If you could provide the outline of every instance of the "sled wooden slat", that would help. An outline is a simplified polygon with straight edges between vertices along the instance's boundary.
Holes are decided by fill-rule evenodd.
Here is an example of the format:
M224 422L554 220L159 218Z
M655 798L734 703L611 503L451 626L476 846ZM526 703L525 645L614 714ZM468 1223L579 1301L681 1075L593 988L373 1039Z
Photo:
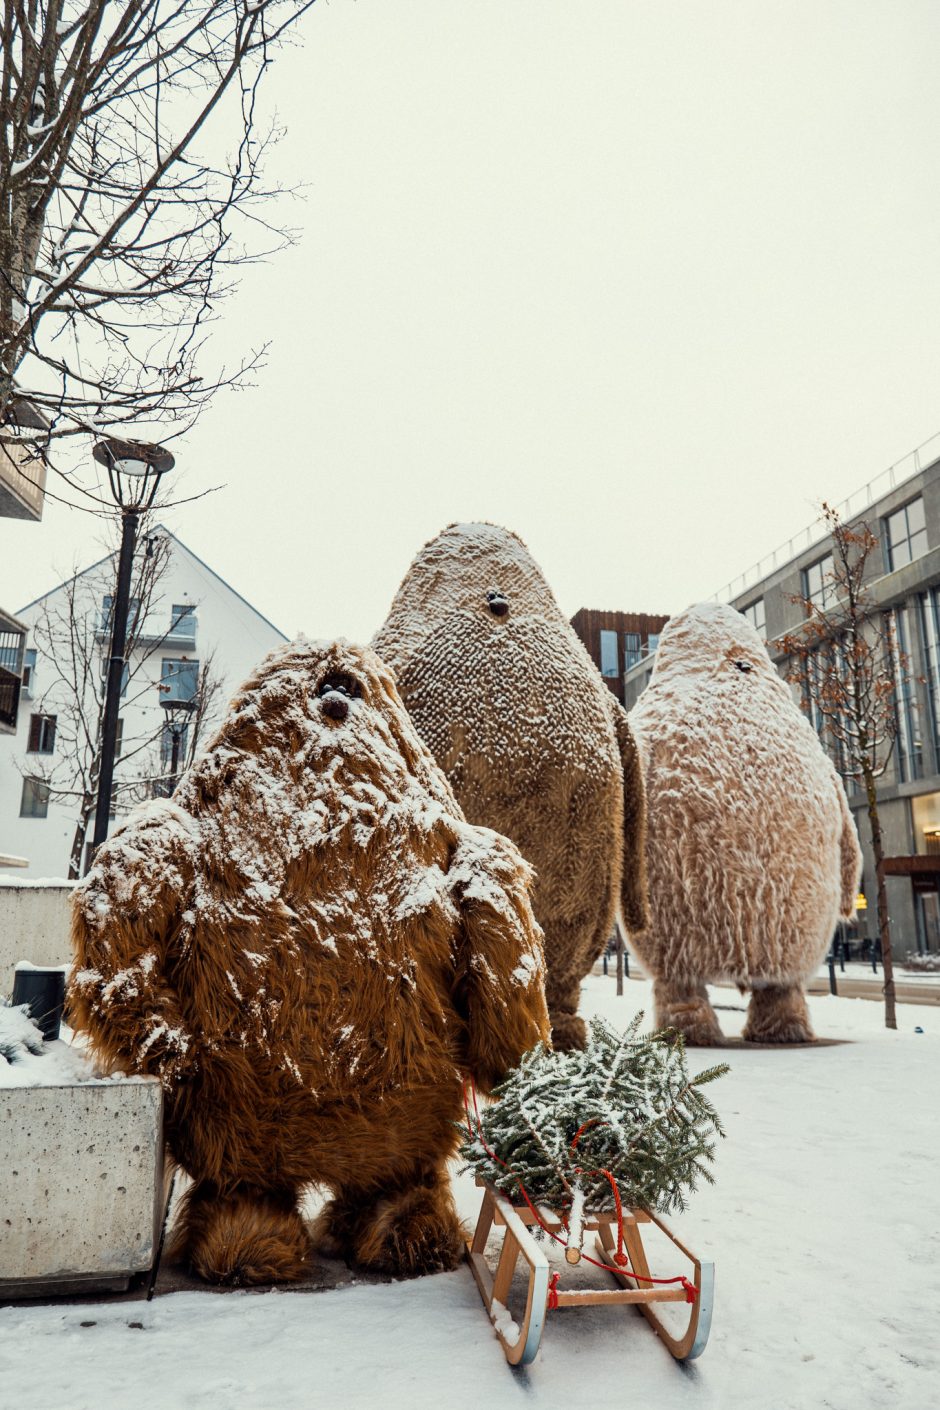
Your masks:
M696 1258L657 1215L638 1210L622 1212L624 1240L633 1274L608 1267L619 1288L555 1289L555 1304L558 1308L606 1305L631 1305L639 1308L675 1359L686 1360L700 1356L708 1340L714 1292L714 1263ZM484 1195L475 1231L466 1251L470 1267L509 1364L524 1366L532 1363L539 1349L549 1294L549 1262L530 1229L537 1219L527 1207L515 1207L507 1196L480 1180ZM655 1309L658 1303L686 1303L686 1291L679 1285L644 1285L642 1279L652 1277L640 1226L654 1224L692 1266L691 1279L700 1292L689 1308L689 1323L680 1337L668 1330ZM598 1255L609 1266L616 1248L616 1214L612 1211L590 1211L584 1228L596 1230ZM521 1326L516 1327L507 1305L513 1279L520 1257L528 1272L526 1306ZM494 1228L505 1228L494 1274L485 1258L486 1244ZM545 1221L548 1227L561 1230L560 1222Z
M528 1365L533 1361L539 1349L548 1293L548 1260L506 1197L487 1186L473 1239L467 1248L470 1266L508 1361L514 1365ZM529 1269L527 1299L524 1319L514 1341L504 1328L503 1320L493 1303L502 1303L508 1292L520 1253ZM495 1278L484 1258L484 1251L497 1209L507 1230Z
M693 1360L703 1352L709 1337L714 1296L714 1262L701 1260L691 1253L659 1216L653 1215L651 1220L692 1265L691 1281L700 1290L691 1310L690 1320L684 1336L678 1337L668 1330L652 1304L668 1300L663 1297L639 1300L635 1303L674 1357L679 1360ZM624 1238L633 1269L643 1276L650 1276L649 1265L637 1230L631 1231L624 1225ZM608 1225L599 1235L596 1242L599 1255L610 1263L616 1245L612 1228ZM626 1288L636 1290L641 1286L630 1274L611 1269L611 1274Z

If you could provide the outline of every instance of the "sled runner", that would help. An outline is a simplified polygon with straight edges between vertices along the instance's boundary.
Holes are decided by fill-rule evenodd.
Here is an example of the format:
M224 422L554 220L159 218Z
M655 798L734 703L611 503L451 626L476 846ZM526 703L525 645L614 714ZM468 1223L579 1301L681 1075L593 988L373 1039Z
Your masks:
M547 1311L568 1306L626 1304L637 1306L677 1360L691 1360L700 1355L706 1346L710 1328L714 1287L714 1263L696 1258L657 1215L638 1210L609 1211L592 1211L585 1216L584 1229L595 1231L598 1261L621 1285L613 1289L581 1288L566 1290L558 1286L559 1278L531 1230L538 1222L565 1241L562 1223L540 1218L530 1207L514 1205L506 1195L484 1182L482 1205L473 1238L468 1244L467 1255L475 1280L510 1365L530 1365L538 1352ZM656 1225L692 1269L691 1276L657 1280L651 1274L641 1231L643 1225ZM520 1255L528 1272L526 1304L521 1325L517 1325L507 1305L513 1278ZM689 1322L683 1335L675 1336L664 1324L657 1305L671 1301L689 1304ZM486 1243L494 1226L506 1229L494 1274L485 1258ZM622 1269L617 1266L619 1231L626 1259Z

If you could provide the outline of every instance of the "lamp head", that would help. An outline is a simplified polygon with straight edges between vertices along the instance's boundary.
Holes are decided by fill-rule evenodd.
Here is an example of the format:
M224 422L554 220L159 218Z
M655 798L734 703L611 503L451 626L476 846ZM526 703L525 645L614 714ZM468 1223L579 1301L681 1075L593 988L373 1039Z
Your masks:
M94 445L92 457L107 469L112 493L117 504L123 509L140 510L148 508L152 505L160 480L175 464L174 456L163 447L152 443L115 438L107 438Z

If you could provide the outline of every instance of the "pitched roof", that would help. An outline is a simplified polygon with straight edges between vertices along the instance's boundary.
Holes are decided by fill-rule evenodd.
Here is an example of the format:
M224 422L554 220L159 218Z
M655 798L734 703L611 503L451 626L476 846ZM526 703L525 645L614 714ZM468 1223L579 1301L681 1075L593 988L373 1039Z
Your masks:
M289 638L192 550L175 534L163 524L157 524L154 528L153 533L162 533L213 577L219 584L247 607L257 617L286 642ZM18 610L21 615L53 595L69 582L73 582L90 573L116 556L116 549L55 586Z

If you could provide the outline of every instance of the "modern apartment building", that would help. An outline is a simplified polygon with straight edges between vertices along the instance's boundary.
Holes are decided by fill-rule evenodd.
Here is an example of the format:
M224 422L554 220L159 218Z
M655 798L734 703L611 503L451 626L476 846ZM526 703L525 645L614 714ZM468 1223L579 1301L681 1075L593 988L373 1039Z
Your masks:
M877 610L891 614L896 641L909 660L909 679L897 693L897 744L877 793L887 862L888 896L894 953L940 951L940 435L866 485L838 509L846 524L867 523L880 540L870 559L869 589ZM799 599L823 600L831 590L832 551L819 521L746 572L713 598L729 602L748 618L764 638L781 675L787 675L788 661L774 644L781 635L798 626L805 612ZM863 892L872 905L859 916L859 933L873 939L875 882L865 802L850 780L847 790L865 857ZM628 711L650 678L652 657L639 661L624 677L624 702Z
M80 805L76 762L89 755L76 740L76 715L91 724L97 720L108 665L115 566L114 556L101 560L19 611L20 629L28 631L14 732L0 737L0 856L25 867L25 877L66 877ZM223 711L232 692L267 652L285 641L284 635L169 531L159 526L139 546L139 554L166 553L165 565L144 608L132 595L128 661L121 700L115 773L115 816L144 796L162 793L172 769L174 741L168 713L160 702L202 702L207 686L206 662L216 686L204 716L192 714L193 725L177 725L176 758L185 760L195 730ZM81 694L76 688L75 656L85 685Z
M622 704L624 700L624 681L626 673L655 652L661 630L667 620L667 616L609 611L599 611L581 608L571 620L571 624L609 687Z

